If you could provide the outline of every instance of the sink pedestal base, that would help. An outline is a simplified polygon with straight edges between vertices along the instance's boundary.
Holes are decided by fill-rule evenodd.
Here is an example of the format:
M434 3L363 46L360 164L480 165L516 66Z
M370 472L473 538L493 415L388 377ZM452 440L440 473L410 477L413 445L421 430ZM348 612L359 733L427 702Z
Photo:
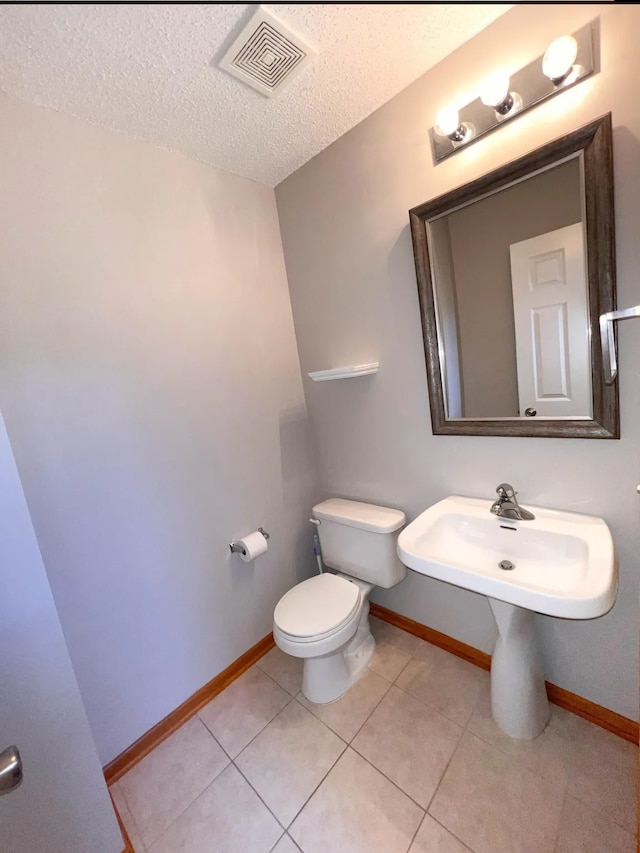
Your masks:
M496 599L488 598L498 629L498 636L492 658L491 669L491 698L493 718L503 732L515 739L533 739L542 733L549 719L550 713L543 672L539 662L535 633L534 612Z

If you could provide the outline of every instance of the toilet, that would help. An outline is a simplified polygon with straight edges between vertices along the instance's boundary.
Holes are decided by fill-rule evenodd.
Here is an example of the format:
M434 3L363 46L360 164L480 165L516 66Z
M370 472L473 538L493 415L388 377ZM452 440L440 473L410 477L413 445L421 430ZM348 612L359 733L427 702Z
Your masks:
M296 585L281 598L274 611L273 632L275 643L284 652L304 660L302 692L309 701L319 704L335 701L355 683L367 668L375 647L375 642L369 627L369 592L376 586L391 588L406 578L407 569L397 558L396 542L398 533L405 523L405 514L397 510L355 501L333 498L313 506L313 521L317 524L324 565L336 571L319 574Z

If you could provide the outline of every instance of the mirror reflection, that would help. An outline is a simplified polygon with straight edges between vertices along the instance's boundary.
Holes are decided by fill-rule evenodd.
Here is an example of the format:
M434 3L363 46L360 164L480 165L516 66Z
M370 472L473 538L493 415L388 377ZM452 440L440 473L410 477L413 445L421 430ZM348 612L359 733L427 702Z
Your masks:
M426 221L438 334L438 346L447 419L592 419L591 351L583 185L583 156L580 151L562 162Z

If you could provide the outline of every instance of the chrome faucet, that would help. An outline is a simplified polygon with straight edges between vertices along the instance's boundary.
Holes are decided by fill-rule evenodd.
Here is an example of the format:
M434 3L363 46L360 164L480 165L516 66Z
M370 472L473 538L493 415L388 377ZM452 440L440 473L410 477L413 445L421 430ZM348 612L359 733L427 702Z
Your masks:
M534 520L535 517L533 513L519 506L516 497L516 492L510 484L506 483L502 483L496 489L499 498L491 505L490 511L499 517L514 520Z

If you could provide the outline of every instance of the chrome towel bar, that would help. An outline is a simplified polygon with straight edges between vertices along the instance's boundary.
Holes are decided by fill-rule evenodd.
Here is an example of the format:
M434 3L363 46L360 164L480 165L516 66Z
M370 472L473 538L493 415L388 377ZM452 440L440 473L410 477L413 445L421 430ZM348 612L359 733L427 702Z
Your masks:
M633 317L640 317L640 305L631 308L604 313L600 315L599 321L605 382L609 385L613 383L617 375L617 359L613 323L616 321Z

